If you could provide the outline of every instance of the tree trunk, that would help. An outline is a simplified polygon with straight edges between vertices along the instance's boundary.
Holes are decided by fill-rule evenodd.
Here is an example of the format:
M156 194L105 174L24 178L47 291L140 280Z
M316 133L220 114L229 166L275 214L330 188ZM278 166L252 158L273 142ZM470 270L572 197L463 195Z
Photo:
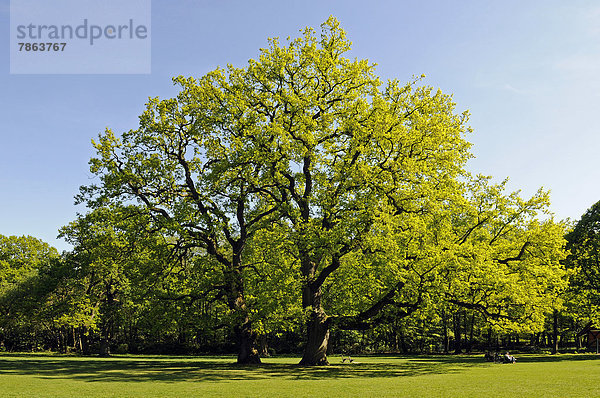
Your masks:
M261 363L258 351L256 348L256 334L252 328L252 323L249 317L244 294L244 290L243 279L241 273L241 255L240 257L241 247L234 247L235 253L233 259L233 265L228 277L229 277L228 306L234 313L239 314L239 324L234 325L234 331L238 346L237 364L256 364Z
M302 274L307 280L302 291L302 306L305 311L310 311L306 326L306 343L300 365L307 366L314 366L329 365L327 358L327 351L330 333L330 320L323 309L321 303L321 286L324 279L317 281L315 277L317 261L312 261L309 254L309 250L304 247L300 247L301 257L301 268ZM308 206L303 211L305 218L308 219ZM339 266L339 258L335 257L331 261L336 261Z
M99 355L103 357L110 356L110 346L113 336L113 327L115 314L117 311L117 302L115 299L116 294L112 279L106 283L105 288L106 292L106 296L104 304L105 310L100 329L100 336Z
M72 347L73 351L77 351L78 349L78 340L76 328L72 326L71 328L72 344L73 342Z
M394 352L398 352L399 350L399 342L398 325L395 321L391 331L393 338L393 350Z
M406 343L405 335L403 330L401 330L400 335L401 350L402 354L408 354L408 347Z
M267 340L267 336L263 333L259 338L259 352L260 356L264 357L268 357L270 356L268 344Z
M312 366L329 365L327 358L327 351L330 332L329 331L329 319L321 309L313 311L307 325L307 341L302 359L299 365Z
M307 339L300 365L309 366L313 366L328 365L327 355L327 351L330 333L329 329L330 325L330 321L321 306L321 290L320 286L316 286L309 283L303 289L303 309L312 308L307 324ZM314 275L314 269L305 258L305 262L302 273L312 276Z
M99 351L99 355L103 357L107 357L110 356L110 347L109 343L107 339L103 337L100 341Z
M454 325L455 345L455 349L453 353L458 354L462 353L462 341L461 320L460 313L456 313L454 317Z
M558 311L554 309L553 316L553 330L552 341L552 354L557 354L558 352Z
M256 348L256 336L251 327L250 321L246 319L246 320L240 327L236 327L236 336L238 340L238 351L237 364L257 364L261 363L260 357L257 349Z
M260 357L257 349L256 348L256 341L257 337L255 332L253 331L251 322L247 314L244 314L246 312L246 306L243 296L239 295L232 306L239 313L243 314L243 319L241 323L233 327L238 346L237 364L257 364L261 363Z
M443 336L443 349L445 354L449 353L450 345L449 333L448 332L447 318L445 310L443 310L442 313Z
M467 348L467 352L470 353L473 347L474 329L475 317L475 313L473 313L471 317L470 324L469 340Z
M87 333L87 328L85 327L80 327L78 331L79 339L79 344L80 352L84 355L90 355L90 350L89 341Z

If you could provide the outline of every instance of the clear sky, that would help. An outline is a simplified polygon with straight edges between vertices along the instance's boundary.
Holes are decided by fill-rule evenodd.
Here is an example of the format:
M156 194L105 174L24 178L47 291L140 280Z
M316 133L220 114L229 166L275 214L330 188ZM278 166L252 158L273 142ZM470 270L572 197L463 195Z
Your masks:
M9 0L0 0L0 28L4 39L0 41L0 187L0 235L34 235L63 250L69 245L56 239L57 230L85 209L72 204L79 187L93 181L87 163L93 152L90 141L108 126L118 133L135 127L148 96L172 97L176 92L169 78L177 75L198 76L227 63L242 67L249 58L255 58L268 37L297 36L304 26L318 27L330 15L337 16L353 44L352 55L377 63L380 76L408 81L413 75L427 74L424 83L454 94L458 110L470 109L473 134L469 137L476 157L468 164L471 171L493 176L499 181L509 176L511 190L521 189L526 197L542 186L551 191L552 209L558 219L577 219L600 198L600 127L600 1L487 1L232 1L152 0L152 54L151 75L9 75Z

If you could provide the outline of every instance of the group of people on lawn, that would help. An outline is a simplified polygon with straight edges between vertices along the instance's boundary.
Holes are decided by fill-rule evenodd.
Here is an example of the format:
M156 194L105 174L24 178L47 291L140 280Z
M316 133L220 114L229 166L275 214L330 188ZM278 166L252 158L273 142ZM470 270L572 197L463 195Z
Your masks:
M493 352L487 352L485 353L485 357L486 361L497 362L507 363L511 363L514 364L518 360L507 351L504 355L499 354L501 353L496 352L492 353Z

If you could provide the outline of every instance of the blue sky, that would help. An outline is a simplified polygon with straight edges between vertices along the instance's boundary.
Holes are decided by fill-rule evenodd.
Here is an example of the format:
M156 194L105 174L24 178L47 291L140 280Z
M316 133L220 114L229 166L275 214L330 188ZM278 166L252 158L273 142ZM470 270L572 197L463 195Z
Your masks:
M65 250L69 245L56 239L57 230L85 209L72 205L79 186L93 182L87 163L93 152L90 141L108 126L118 133L135 127L148 96L172 97L176 92L170 78L177 75L198 76L227 63L242 67L249 58L255 58L268 37L297 36L304 26L318 27L331 14L338 18L354 44L351 55L377 63L380 76L406 81L415 75L427 74L424 83L454 94L458 110L470 109L473 134L469 136L476 157L468 164L471 171L494 176L498 181L510 176L510 189L521 189L526 197L541 187L551 190L552 208L557 218L577 219L600 198L600 138L598 120L600 113L600 3L591 1L276 1L232 1L152 0L152 56L151 75L9 75L9 0L0 0L1 58L0 93L0 235L33 235Z

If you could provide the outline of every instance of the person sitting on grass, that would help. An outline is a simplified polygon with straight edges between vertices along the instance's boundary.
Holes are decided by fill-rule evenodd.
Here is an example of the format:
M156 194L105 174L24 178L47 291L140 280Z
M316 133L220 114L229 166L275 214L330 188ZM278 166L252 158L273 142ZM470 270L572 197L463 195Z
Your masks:
M514 364L516 361L516 359L513 355L512 357L508 351L507 351L503 359L505 364L506 363L510 363Z

